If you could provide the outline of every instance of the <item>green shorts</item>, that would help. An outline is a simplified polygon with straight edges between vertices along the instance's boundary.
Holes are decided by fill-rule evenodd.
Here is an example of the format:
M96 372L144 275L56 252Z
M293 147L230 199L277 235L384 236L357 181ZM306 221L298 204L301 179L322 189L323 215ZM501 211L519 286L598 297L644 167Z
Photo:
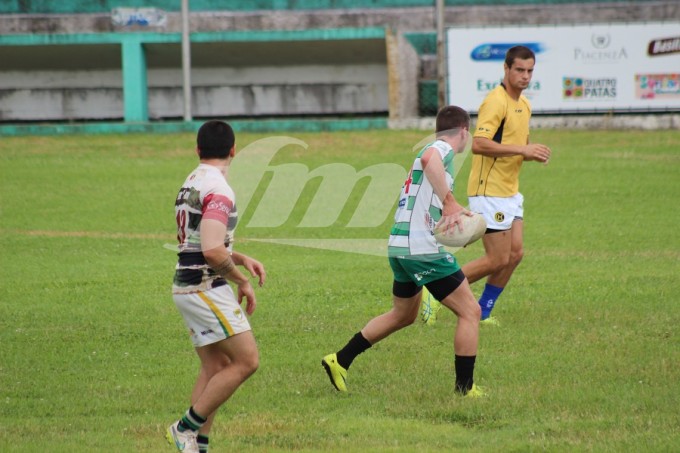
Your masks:
M420 286L449 276L457 272L461 269L455 257L449 253L440 253L431 255L418 255L389 257L389 262L393 272L395 281L402 282L413 282Z

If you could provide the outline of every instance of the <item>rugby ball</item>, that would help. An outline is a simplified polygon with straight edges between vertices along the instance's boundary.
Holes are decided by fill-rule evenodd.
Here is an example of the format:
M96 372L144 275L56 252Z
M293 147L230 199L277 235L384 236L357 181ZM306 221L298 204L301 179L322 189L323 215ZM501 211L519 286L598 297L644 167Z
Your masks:
M477 213L472 213L473 216L461 215L461 222L462 230L461 232L458 225L452 226L446 233L436 227L434 231L435 239L444 246L453 247L464 247L476 241L482 237L486 230L486 223L483 216Z

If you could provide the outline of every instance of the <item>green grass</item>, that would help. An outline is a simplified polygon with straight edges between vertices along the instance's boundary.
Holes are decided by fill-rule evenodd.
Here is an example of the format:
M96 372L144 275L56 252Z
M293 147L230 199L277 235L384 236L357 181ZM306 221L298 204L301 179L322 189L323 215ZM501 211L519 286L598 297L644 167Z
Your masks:
M350 370L349 395L333 392L320 364L321 356L342 346L368 319L390 307L391 274L385 258L261 243L248 239L289 236L386 238L390 222L362 230L342 228L362 192L359 186L333 228L296 229L315 187L312 180L290 221L277 229L247 228L252 209L242 212L236 247L266 263L269 281L258 293L258 309L251 320L261 352L261 367L220 412L212 434L211 451L632 451L674 451L680 443L680 304L680 243L677 202L680 197L680 131L601 132L537 130L531 139L551 145L554 155L549 166L527 163L520 187L525 196L525 257L495 310L502 327L482 329L476 379L491 392L487 399L466 401L453 395L452 335L456 317L445 312L433 328L416 325L396 333L359 357ZM198 364L168 290L176 256L163 245L174 241L173 199L180 184L196 162L191 134L1 139L0 150L0 451L34 452L99 451L172 451L163 440L164 427L185 411ZM409 166L410 147L426 135L421 131L377 131L295 135L310 147L282 149L274 163L302 162L311 167L343 161L359 169L385 161ZM480 243L457 253L462 263L481 255ZM263 136L238 135L241 148ZM464 201L465 167L455 193Z

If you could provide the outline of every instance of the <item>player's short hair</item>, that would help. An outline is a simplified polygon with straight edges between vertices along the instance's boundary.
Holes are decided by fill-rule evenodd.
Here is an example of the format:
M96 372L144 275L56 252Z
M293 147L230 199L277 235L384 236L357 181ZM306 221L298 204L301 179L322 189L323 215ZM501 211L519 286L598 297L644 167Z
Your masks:
M506 53L505 59L505 63L508 68L511 68L515 61L515 59L523 59L521 60L533 59L535 62L535 53L529 48L525 46L519 45L510 48Z
M469 128L470 122L470 117L467 111L457 106L449 105L441 108L438 113L436 119L436 132L439 133L447 131L450 131L462 128Z
M205 123L201 126L197 134L197 147L199 151L199 155L201 159L217 158L222 159L227 158L235 142L235 136L233 130L230 125L225 122L216 120L212 120Z

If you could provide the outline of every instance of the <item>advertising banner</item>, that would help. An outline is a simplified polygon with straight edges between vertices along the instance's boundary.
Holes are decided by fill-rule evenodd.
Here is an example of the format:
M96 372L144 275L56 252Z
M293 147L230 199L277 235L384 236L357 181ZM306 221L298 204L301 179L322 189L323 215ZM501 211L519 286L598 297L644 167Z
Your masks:
M480 104L488 92L502 82L504 71L503 67L505 52L512 46L523 45L532 49L536 55L536 64L531 84L523 93L531 101L533 113L620 112L655 112L680 111L680 22L635 24L607 24L478 28L448 28L447 35L448 101L476 113Z

